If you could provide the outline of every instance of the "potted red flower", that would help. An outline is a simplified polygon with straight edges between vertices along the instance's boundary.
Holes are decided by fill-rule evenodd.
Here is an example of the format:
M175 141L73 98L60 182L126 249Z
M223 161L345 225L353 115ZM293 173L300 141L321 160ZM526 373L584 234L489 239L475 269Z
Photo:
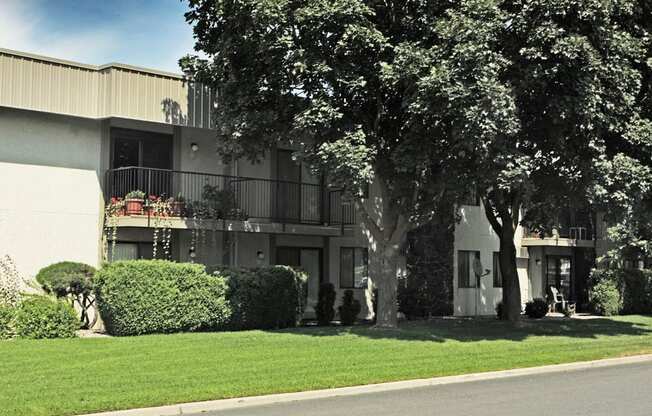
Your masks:
M143 211L144 197L145 193L139 190L135 190L128 193L125 198L126 208L126 215L142 215Z
M185 198L179 194L176 198L171 198L170 201L171 211L171 215L176 217L180 217L184 216L185 210Z

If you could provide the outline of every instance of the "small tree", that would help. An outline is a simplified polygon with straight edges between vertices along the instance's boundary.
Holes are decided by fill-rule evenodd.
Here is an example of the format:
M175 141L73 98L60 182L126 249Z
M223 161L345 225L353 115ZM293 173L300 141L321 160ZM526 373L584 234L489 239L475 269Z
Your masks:
M88 313L94 308L93 285L92 280L96 271L93 267L82 263L70 262L59 262L46 267L40 270L36 276L37 281L47 293L51 293L60 298L70 298L71 302L73 306L77 303L81 311L81 323L84 328L92 328L97 320L97 313Z
M335 302L336 294L333 283L324 282L320 285L318 295L318 301L316 307L316 315L319 326L328 326L334 318L335 314L334 306Z
M0 306L15 307L20 303L21 297L20 291L21 289L21 278L12 259L6 254L4 258L0 258Z

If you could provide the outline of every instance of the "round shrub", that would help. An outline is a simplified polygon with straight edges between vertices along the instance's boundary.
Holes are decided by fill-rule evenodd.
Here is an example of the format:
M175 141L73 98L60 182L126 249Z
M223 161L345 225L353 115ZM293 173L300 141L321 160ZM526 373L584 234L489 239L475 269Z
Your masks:
M79 327L79 322L75 312L69 304L61 301L52 299L46 296L31 296L22 301L17 309L15 319L15 324L16 334L21 337L34 339L55 338L70 338L75 337L75 332Z
M92 279L96 271L93 267L86 264L66 261L53 264L40 270L36 276L36 280L43 288L46 292L51 293L59 297L63 297L69 294L92 294Z
M542 298L536 298L531 301L527 302L525 308L525 313L529 318L536 319L540 319L546 316L548 309L548 305L546 301Z
M495 311L498 319L503 319L503 315L504 311L503 303L504 302L500 301L495 305Z
M229 329L269 329L293 327L300 322L306 302L306 289L307 275L288 266L272 266L256 268L224 268L216 273L227 277L228 287L227 297L233 312L229 325Z
M5 305L0 305L0 340L9 339L15 335L14 320L16 312L16 308Z
M316 315L319 326L328 326L334 318L335 314L334 306L335 302L336 294L334 286L332 283L322 283L319 288L318 299L316 307Z
M131 335L217 329L225 324L230 315L230 308L225 297L226 291L225 279L220 276L207 274L203 265L184 263L177 263L161 260L131 260L110 263L96 273L94 281L98 307L108 333L115 335Z
M590 299L592 308L594 313L605 316L610 316L618 314L622 307L622 303L619 290L613 282L606 280L596 284L590 291Z
M361 310L361 305L359 301L353 297L353 290L346 290L343 297L342 301L342 305L338 308L340 316L340 320L343 325L353 325L355 322Z

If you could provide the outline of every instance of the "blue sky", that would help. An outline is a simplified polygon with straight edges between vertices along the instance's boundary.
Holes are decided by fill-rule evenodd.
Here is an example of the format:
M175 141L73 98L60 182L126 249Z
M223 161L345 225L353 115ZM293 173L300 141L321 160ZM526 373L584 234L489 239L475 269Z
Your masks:
M187 6L186 1L174 0L0 0L0 47L29 52L96 65L112 62L118 62L175 72L179 72L177 61L182 56L191 52L194 45L191 28L185 21L184 16Z

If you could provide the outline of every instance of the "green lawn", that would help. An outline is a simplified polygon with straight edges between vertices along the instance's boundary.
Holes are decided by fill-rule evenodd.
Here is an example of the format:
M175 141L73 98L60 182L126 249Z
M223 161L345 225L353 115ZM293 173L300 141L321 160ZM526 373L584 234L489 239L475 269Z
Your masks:
M368 327L342 328L306 328L282 331L260 331L143 336L139 337L34 341L23 340L0 342L0 415L62 415L213 399L325 388L551 364L652 352L652 317L630 316L612 319L589 320L525 321L517 328L495 320L440 320L406 323L397 331L379 331Z

